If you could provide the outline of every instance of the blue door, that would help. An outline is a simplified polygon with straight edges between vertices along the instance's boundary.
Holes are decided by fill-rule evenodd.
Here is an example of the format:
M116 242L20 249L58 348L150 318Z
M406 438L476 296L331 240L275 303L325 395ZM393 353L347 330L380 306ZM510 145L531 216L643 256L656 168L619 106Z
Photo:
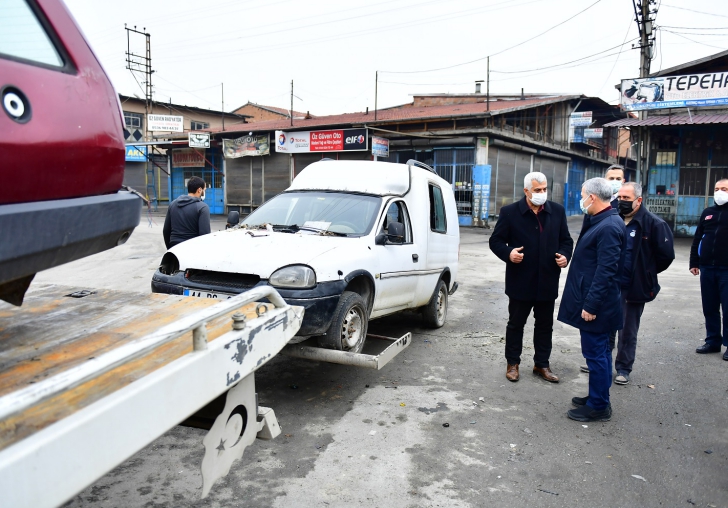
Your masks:
M565 200L564 204L567 215L574 215L582 213L580 207L581 193L581 189L584 182L584 176L585 172L579 161L573 160L569 168L567 185L565 183Z
M187 195L187 181L194 176L198 176L204 179L207 185L205 193L205 202L209 206L211 214L224 214L224 177L222 173L222 155L220 151L215 149L207 149L205 156L206 159L204 168L188 168L184 167L180 168L172 167L171 183L172 191L170 198L175 199L182 195Z

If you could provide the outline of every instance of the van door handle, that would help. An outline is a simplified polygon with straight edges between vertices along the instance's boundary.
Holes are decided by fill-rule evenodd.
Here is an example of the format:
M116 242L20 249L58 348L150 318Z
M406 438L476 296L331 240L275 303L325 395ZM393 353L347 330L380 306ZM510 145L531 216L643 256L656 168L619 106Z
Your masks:
M412 254L412 258L413 262L417 263L419 258L418 254Z

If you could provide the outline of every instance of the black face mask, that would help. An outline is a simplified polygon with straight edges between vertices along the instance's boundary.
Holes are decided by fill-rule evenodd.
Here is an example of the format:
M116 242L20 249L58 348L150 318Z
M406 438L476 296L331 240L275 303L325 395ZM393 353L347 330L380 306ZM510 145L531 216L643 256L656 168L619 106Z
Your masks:
M629 201L618 200L618 212L620 216L624 217L629 214L632 213L633 209L633 203L635 202Z

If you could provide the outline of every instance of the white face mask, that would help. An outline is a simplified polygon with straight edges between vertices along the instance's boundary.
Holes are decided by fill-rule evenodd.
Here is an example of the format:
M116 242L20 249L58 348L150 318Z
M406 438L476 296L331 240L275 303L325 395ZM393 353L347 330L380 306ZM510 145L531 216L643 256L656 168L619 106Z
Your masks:
M531 193L531 197L530 200L532 204L536 206L540 206L544 204L546 202L547 198L547 192L542 192L544 193Z
M200 197L201 200L204 201L206 196L204 190Z
M728 202L728 192L722 191L715 191L714 196L714 200L716 205L721 206Z
M619 180L611 180L610 182L612 190L613 195L618 193L622 186L623 182Z

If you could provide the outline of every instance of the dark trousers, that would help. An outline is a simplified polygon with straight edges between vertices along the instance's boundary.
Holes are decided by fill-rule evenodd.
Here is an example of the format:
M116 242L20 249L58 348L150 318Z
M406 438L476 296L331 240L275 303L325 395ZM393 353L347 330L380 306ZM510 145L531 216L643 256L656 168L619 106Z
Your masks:
M710 345L720 347L720 345L728 346L728 301L728 267L700 266L700 276L702 303L706 326L706 337L705 342ZM722 334L721 331L721 306L723 311L722 322Z
M608 407L610 403L609 395L609 391L612 381L612 362L611 353L609 349L609 333L604 333L600 334L583 331L580 331L582 352L589 369L589 392L587 401L587 405L596 410L602 410Z
M524 327L531 312L533 310L535 321L533 340L534 344L534 363L536 367L543 368L549 367L549 360L552 347L553 316L555 301L525 301L510 299L508 308L509 312L509 319L507 325L505 354L508 364L520 364L520 360L523 344Z
M615 369L618 374L627 374L631 373L635 358L636 353L637 339L641 316L643 312L645 303L643 302L627 302L622 296L622 307L624 319L623 329L619 331L618 349L615 364Z

